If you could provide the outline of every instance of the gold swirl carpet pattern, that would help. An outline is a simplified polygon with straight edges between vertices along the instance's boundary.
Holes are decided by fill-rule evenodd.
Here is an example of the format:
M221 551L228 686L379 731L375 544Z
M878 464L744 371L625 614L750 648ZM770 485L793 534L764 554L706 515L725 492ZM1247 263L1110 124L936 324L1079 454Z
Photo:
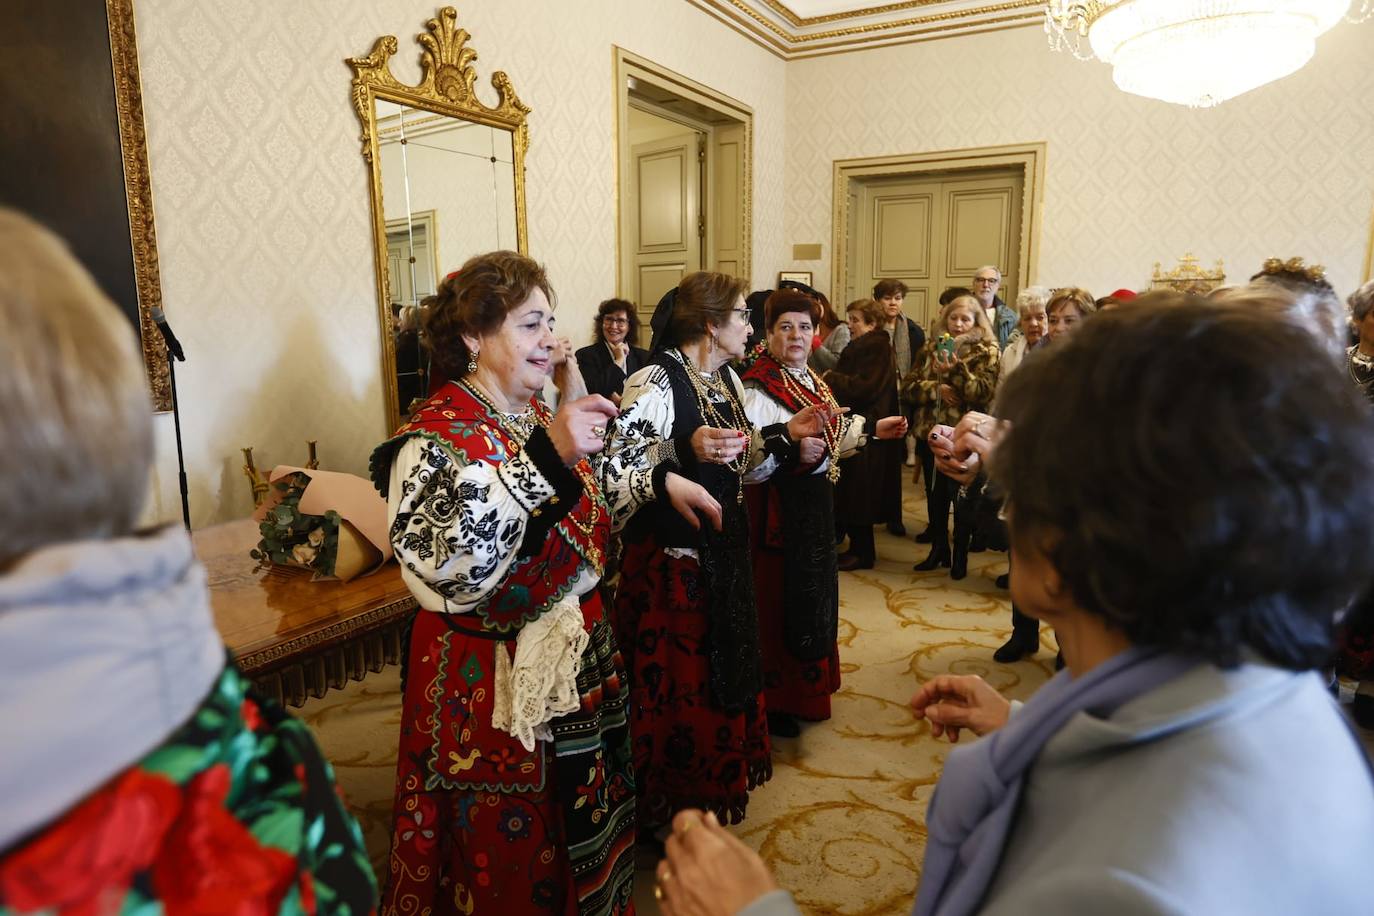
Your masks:
M844 684L834 699L832 720L804 726L799 739L775 739L773 780L751 795L748 818L733 830L759 853L806 913L828 916L878 916L909 913L920 871L925 839L924 813L950 746L931 737L927 724L915 720L907 704L917 684L941 673L979 674L1011 698L1026 699L1053 674L1054 642L1049 628L1042 629L1042 650L1032 658L1009 666L992 662L992 653L1010 635L1009 595L995 587L994 578L1007 569L1005 554L991 552L971 554L967 579L952 582L946 569L921 574L910 569L929 548L879 531L877 569L841 574L840 651ZM298 712L317 735L364 830L369 852L381 875L387 851L399 713L399 669L394 667L309 703ZM652 862L641 858L636 890L638 912L654 915ZM917 506L907 483L907 521L923 527L924 506Z

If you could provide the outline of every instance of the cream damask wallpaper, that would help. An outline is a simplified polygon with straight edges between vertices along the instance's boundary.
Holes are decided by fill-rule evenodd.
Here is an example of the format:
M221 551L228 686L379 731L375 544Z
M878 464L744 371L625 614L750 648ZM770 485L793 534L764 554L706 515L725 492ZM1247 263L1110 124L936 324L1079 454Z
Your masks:
M1298 255L1327 264L1333 284L1344 296L1361 280L1374 202L1374 68L1368 64L1374 24L1340 24L1320 40L1316 58L1298 74L1206 111L1193 111L1124 94L1113 85L1108 66L1048 51L1042 30L1030 28L789 62L787 73L787 243L824 241L824 261L795 262L830 286L833 160L1042 141L1049 144L1038 282L1052 286L1075 284L1099 291L1147 286L1153 264L1194 251L1207 265L1223 257L1230 279L1248 277L1269 255Z
M136 0L135 7L165 307L189 357L178 373L193 526L244 516L251 506L238 448L253 444L259 466L304 462L306 438L318 438L324 467L364 474L370 449L385 436L367 187L344 58L367 53L378 35L399 37L398 77L418 82L418 48L412 41L441 0L295 0L246 0L225 4ZM560 298L560 323L582 343L596 303L615 292L615 183L612 57L615 44L738 99L755 110L755 276L770 277L783 265L785 63L682 0L471 0L454 4L478 54L479 89L491 101L490 72L504 69L532 113L527 185L531 253L546 264ZM148 517L171 520L180 514L170 416L158 418L159 460Z
M1151 266L1192 250L1207 262L1221 256L1235 278L1272 253L1324 261L1342 293L1358 281L1368 243L1374 172L1374 75L1364 53L1374 26L1340 25L1322 40L1316 60L1297 75L1206 112L1193 112L1124 95L1112 86L1107 68L1048 52L1039 29L1021 29L784 63L685 0L472 0L458 4L459 24L472 32L480 90L490 100L489 73L503 68L532 110L527 190L531 251L547 265L560 298L560 322L580 345L597 302L615 292L614 46L619 46L746 103L755 111L753 276L760 287L788 266L813 271L820 287L829 288L833 160L1035 141L1049 144L1038 282L1103 290L1146 284ZM442 0L186 3L179 0L135 0L165 306L190 358L178 372L194 526L242 516L250 509L238 448L252 444L261 467L304 461L306 438L318 438L324 466L360 474L384 427L367 189L344 57L364 54L382 33L399 36L398 76L418 81L416 35ZM179 514L172 423L158 418L159 457L148 519L173 519ZM793 243L823 242L823 261L789 262Z

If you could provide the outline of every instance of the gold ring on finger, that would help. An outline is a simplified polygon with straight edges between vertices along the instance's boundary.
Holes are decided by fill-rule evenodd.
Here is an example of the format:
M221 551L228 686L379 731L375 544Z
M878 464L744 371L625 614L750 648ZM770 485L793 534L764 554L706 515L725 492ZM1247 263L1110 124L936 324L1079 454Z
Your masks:
M655 883L653 890L655 900L661 902L664 898L664 891L660 884Z
M595 436L600 437L604 437L606 431L605 427L599 426L592 426L591 431Z

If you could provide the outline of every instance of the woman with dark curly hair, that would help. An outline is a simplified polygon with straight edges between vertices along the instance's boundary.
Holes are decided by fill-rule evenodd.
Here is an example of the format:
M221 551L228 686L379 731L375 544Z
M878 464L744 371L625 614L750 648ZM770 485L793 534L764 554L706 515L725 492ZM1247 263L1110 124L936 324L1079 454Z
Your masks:
M373 481L387 499L391 541L405 580L420 606L412 627L401 717L392 845L383 912L552 912L562 914L614 914L632 911L634 800L626 710L626 675L597 590L610 531L610 511L587 457L601 450L614 406L597 394L564 401L554 413L535 397L551 374L564 395L581 387L554 332L552 289L541 265L513 251L498 251L472 258L441 285L426 314L424 338L437 368L448 380L372 457Z
M603 395L618 405L626 379L648 363L649 353L639 346L640 321L634 304L624 299L611 298L600 303L594 323L594 343L575 352L576 360L589 393Z
M927 842L915 914L1342 913L1367 911L1367 864L1374 859L1374 792L1364 753L1313 670L1329 659L1334 618L1370 581L1365 546L1374 541L1374 419L1309 332L1266 313L1253 298L1230 308L1183 298L1171 306L1110 311L1017 369L999 398L1000 438L988 470L1006 496L1013 554L1012 591L1021 607L1054 625L1068 665L1017 710L977 676L940 675L920 687L911 704L935 734L956 742L965 729L987 738L950 752L927 813ZM749 916L798 912L751 853L697 812L682 812L658 875L668 916L692 912L705 874L712 898L728 913L750 903Z
M877 561L873 527L888 518L891 502L901 497L894 487L892 470L901 468L901 443L882 439L843 460L835 492L836 533L848 537L848 549L837 558L838 569L845 571L872 569ZM863 417L885 417L899 414L897 378L891 341L883 327L886 312L874 299L861 299L849 303L845 311L852 338L834 368L822 376L839 405Z

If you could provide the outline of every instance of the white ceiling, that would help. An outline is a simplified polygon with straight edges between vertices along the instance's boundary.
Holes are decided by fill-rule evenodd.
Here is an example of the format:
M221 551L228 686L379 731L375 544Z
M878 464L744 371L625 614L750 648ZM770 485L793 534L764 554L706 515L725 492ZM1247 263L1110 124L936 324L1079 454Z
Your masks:
M937 39L975 32L1042 25L1045 5L1043 0L828 0L688 0L710 11L783 58L808 57L872 47Z

